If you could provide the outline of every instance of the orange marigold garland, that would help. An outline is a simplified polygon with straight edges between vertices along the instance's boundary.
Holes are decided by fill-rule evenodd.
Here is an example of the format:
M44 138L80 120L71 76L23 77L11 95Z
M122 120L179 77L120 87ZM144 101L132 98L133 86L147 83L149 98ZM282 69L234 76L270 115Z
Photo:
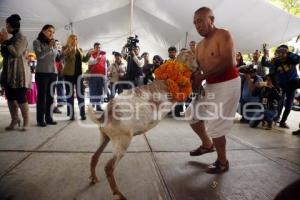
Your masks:
M192 86L190 80L192 72L188 68L188 67L181 63L179 63L175 61L167 61L154 71L155 77L158 80L166 80L169 92L171 93L174 100L180 102L184 101L188 98L192 91Z

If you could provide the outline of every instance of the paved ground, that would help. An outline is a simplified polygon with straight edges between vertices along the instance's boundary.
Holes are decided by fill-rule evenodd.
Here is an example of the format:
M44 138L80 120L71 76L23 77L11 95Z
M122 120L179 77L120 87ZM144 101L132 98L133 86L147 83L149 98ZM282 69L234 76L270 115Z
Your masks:
M236 124L228 138L228 155L230 162L230 171L221 175L210 175L205 173L205 167L216 159L215 153L207 154L203 156L194 158L189 156L188 152L199 145L199 141L186 122L167 118L147 134L135 137L127 153L116 169L116 178L121 190L128 199L144 200L162 200L166 199L187 200L197 199L202 200L255 200L272 200L279 191L290 183L300 178L300 137L291 135L291 130L278 129L271 131L266 131L262 129L252 129L244 125ZM65 119L65 114L55 116L60 120L58 125L45 128L40 128L35 125L35 108L31 106L31 129L27 132L13 131L5 133L4 128L9 122L9 114L3 100L0 107L0 200L33 200L54 199L71 200L114 199L105 176L103 169L104 165L111 156L111 146L108 146L101 158L96 171L101 179L99 183L93 186L89 186L89 161L92 154L97 148L99 141L98 129L88 120L82 124L80 120L71 122ZM288 122L293 130L297 129L300 117L300 112L293 112Z

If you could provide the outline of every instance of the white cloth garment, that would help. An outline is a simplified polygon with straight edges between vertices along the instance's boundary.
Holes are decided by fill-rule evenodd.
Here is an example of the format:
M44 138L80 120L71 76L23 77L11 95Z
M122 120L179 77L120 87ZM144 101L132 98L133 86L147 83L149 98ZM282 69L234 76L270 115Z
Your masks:
M205 125L208 135L213 138L217 138L226 135L231 129L233 125L233 122L237 108L240 97L241 88L241 84L240 77L227 81L214 84L208 84L204 85L205 91L205 97L199 96L193 99L186 111L186 117L190 122L191 124L199 122L201 120L205 121Z

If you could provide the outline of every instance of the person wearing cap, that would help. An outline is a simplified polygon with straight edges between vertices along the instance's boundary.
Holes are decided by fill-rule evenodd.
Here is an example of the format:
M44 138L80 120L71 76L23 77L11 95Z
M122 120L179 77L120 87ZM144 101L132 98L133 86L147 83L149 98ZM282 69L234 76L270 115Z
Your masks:
M286 122L289 115L292 107L296 89L294 84L299 78L296 67L300 62L300 56L294 53L290 52L287 45L280 45L276 51L277 57L271 61L270 69L270 73L274 74L276 78L278 86L282 89L282 97L279 103L278 110L278 114L275 121L279 122L279 127L284 128L289 128ZM284 105L285 109L280 120L280 116Z
M162 63L163 65L164 60L163 59L160 55L157 55L153 56L153 60L152 58L153 62L154 68L153 70L154 70L160 66Z
M11 117L11 121L9 125L4 129L8 131L14 129L16 125L20 124L20 120L18 116L18 108L20 108L23 120L23 126L21 130L26 131L29 125L29 111L28 104L26 98L26 93L28 88L31 88L31 73L27 63L26 56L28 42L26 38L20 31L20 23L21 19L18 14L14 14L6 19L6 31L4 28L0 34L1 53L3 57L3 68L1 76L1 86L4 87L5 92L8 106ZM13 35L9 40L8 33Z
M150 80L153 81L155 77L154 76L154 72L159 66L163 64L164 61L162 57L158 55L154 55L152 61L153 65L151 69L151 75Z
M111 96L113 99L117 91L118 95L119 94L123 92L123 88L121 83L117 83L120 81L122 81L122 80L125 75L126 71L126 66L124 62L123 64L121 53L117 52L113 52L113 54L115 58L114 62L110 66L108 75L110 79L110 86L111 92Z

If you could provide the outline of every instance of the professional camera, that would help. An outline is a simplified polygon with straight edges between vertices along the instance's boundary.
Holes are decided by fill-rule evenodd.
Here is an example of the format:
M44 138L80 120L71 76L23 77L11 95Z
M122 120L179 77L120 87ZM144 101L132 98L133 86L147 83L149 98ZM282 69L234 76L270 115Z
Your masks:
M258 70L252 65L243 65L245 66L240 66L239 71L240 73L247 74L254 73Z
M127 47L129 51L133 50L136 46L137 48L137 44L139 41L138 37L136 34L135 37L128 37L127 40L127 44L124 46Z

